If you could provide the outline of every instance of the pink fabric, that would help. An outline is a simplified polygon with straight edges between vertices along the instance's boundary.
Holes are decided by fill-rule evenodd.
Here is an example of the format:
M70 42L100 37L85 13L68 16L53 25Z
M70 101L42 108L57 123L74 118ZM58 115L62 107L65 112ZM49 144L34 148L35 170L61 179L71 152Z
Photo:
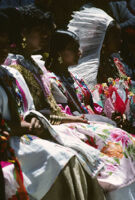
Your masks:
M49 96L51 94L49 85L47 84L45 75L43 74L44 75L40 75L41 80L43 85L44 91L45 96Z
M16 59L11 60L10 58L6 58L6 61L5 59L4 64L8 66L9 65L17 65L18 63Z
M50 87L50 80L48 74L48 73L45 67L43 68L42 69L43 74L40 75L40 79L42 83L42 86L44 94L46 97L50 95L51 94Z
M61 104L58 104L61 109L63 113L70 115L72 115L71 111L68 105L66 107L65 105L65 109Z
M38 75L33 74L35 78L39 84L43 91L45 97L47 97L51 94L48 84L47 85L46 80L44 74L40 75L40 77L38 77Z
M101 115L103 111L103 108L99 105L95 103L94 104L94 110L95 114L97 114Z
M12 164L6 161L0 161L0 164L3 169L5 167L8 166Z

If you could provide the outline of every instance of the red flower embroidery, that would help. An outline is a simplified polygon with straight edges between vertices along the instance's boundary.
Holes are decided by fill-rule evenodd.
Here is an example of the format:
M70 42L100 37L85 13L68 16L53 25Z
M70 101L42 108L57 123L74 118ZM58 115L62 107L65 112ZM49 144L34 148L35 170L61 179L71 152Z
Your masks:
M97 149L98 148L98 144L97 146L96 144L93 137L89 136L89 138L86 142L86 144L87 144Z

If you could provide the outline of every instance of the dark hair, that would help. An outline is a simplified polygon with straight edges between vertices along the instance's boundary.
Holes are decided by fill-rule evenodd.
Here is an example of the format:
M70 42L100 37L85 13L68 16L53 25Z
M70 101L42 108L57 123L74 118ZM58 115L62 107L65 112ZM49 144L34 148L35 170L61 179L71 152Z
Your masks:
M49 57L46 61L46 67L49 68L51 64L52 66L57 62L59 54L58 56L58 54L59 52L64 50L68 45L68 44L73 43L79 43L79 39L78 39L77 35L70 31L61 30L57 30L53 35L51 40L50 45ZM53 59L53 63L52 65L52 61Z
M39 9L36 7L32 5L30 5L28 6L20 7L19 10L21 14L21 18L22 24L21 22L22 27L28 29L26 30L31 30L31 28L42 25L47 25L45 26L49 29L53 29L54 27L54 25L52 15L50 12L43 12Z
M9 29L9 25L10 25L8 16L4 13L3 14L2 10L0 10L0 34L7 33L9 33L10 27Z
M1 9L1 10L7 18L9 23L8 27L9 31L8 29L9 33L9 39L11 44L16 43L14 44L19 44L21 40L20 32L21 30L21 16L19 11L15 8L7 7L9 8L5 8Z
M31 5L28 6L20 7L16 9L17 8L7 8L1 9L2 13L6 16L9 21L9 33L10 37L9 37L11 45L12 44L16 44L16 46L18 48L14 48L10 50L14 52L13 53L17 51L21 49L21 44L23 39L21 34L23 29L31 30L34 27L42 25L49 29L53 30L54 29L53 20L51 14L52 13L46 12L48 13L43 13L42 11Z

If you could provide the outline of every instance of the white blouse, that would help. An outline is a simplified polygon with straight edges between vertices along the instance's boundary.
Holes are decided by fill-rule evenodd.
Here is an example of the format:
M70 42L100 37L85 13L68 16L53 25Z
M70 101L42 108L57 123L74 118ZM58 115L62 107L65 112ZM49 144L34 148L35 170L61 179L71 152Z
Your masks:
M0 112L3 118L7 120L10 120L11 117L9 109L8 101L8 97L3 87L1 85L0 88Z

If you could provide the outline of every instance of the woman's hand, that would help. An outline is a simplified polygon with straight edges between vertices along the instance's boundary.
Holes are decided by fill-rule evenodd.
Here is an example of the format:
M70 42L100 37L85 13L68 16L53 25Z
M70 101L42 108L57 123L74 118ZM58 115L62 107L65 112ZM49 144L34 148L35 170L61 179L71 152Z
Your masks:
M84 118L86 117L83 115L81 116L68 116L67 118L65 117L62 121L61 123L76 123L74 122L79 123L84 123L89 124L88 120Z
M23 130L24 131L22 132L27 131L31 134L33 134L37 136L41 136L41 134L42 134L44 130L41 123L37 118L33 117L30 122L31 123L25 122L27 121L22 121L21 124L21 126Z
M37 118L33 117L31 120L29 127L29 131L31 131L35 129L36 130L37 129L41 129L42 126L40 122Z

